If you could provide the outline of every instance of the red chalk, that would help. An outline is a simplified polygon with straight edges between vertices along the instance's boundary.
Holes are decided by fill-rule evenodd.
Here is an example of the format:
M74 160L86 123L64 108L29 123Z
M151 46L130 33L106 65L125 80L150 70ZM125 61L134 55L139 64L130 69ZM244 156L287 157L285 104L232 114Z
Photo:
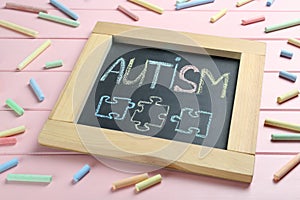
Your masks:
M43 12L47 13L47 10L46 9L33 6L31 6L20 4L9 2L7 2L5 6L6 9L12 9L22 11L36 13L38 14L39 12Z
M251 18L244 20L242 20L242 25L247 25L263 21L265 20L265 17L263 16L259 16L257 17Z
M130 17L134 20L137 21L139 20L139 17L133 13L131 11L120 5L119 5L117 9Z
M2 137L4 138L0 138L0 146L9 145L15 145L17 141L16 138L17 137Z

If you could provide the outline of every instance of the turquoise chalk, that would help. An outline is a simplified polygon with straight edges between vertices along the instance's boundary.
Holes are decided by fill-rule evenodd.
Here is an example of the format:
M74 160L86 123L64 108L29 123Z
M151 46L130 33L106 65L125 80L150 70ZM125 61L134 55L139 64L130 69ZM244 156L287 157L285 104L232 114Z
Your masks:
M45 98L45 97L42 91L36 82L32 77L29 82L29 83L35 94L40 102L42 102Z
M213 0L194 0L186 2L176 4L176 10L178 10L191 7L196 6L202 5L205 4L212 3L215 1Z
M77 14L71 10L61 3L55 0L50 0L50 3L54 6L56 7L70 17L75 20L77 20L79 18Z
M294 74L284 71L280 71L279 73L279 77L281 77L289 80L293 82L295 82L297 78L298 77Z
M281 50L280 56L283 57L285 57L291 59L293 55L293 53L286 50Z
M1 173L16 166L17 166L18 162L19 162L17 158L15 158L7 162L0 165L0 173Z
M90 166L86 164L87 165L83 165L85 166L79 170L73 177L73 182L75 183L82 179L90 170Z

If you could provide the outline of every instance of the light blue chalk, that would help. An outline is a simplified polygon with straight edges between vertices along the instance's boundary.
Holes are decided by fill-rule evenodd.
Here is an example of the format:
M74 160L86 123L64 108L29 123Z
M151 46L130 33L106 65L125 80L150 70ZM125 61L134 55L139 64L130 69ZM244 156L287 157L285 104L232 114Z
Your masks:
M268 7L272 5L274 1L275 0L267 0L266 6L268 6Z
M0 165L0 173L1 173L16 166L17 166L18 162L19 162L17 158L15 158L7 162Z
M295 74L290 73L286 71L280 71L279 74L280 77L287 79L294 82L296 81L297 77Z
M76 183L84 177L90 170L90 166L87 164L85 165L84 166L84 167L79 170L73 177L74 184L75 183Z
M191 7L205 4L212 3L215 1L213 0L192 0L190 1L176 4L176 10L178 10Z
M293 53L289 51L285 50L281 50L280 56L283 57L290 58L291 59L293 55Z
M71 10L61 3L55 0L50 0L50 3L54 6L56 7L63 12L73 19L76 20L79 18L78 15Z
M32 77L29 82L29 83L35 94L40 102L42 102L45 98L44 94L43 93L40 88L36 82Z

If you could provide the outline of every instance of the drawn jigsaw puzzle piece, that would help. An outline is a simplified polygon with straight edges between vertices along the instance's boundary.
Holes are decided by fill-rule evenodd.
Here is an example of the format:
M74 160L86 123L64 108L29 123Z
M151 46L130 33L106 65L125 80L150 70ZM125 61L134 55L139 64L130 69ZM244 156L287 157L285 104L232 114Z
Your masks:
M180 115L173 115L170 120L172 122L177 123L176 126L175 131L185 134L190 134L194 133L196 137L205 138L206 138L208 134L212 116L212 113L211 113L204 111L195 111L191 108L183 108L180 113Z
M165 120L169 112L169 107L170 106L161 104L162 100L162 98L157 96L150 96L148 101L139 101L138 103L138 107L134 112L132 116L131 121L135 124L135 128L140 131L149 131L151 127L162 128L165 122Z
M135 103L131 101L131 99L130 98L118 97L113 97L111 102L110 100L110 96L105 95L100 98L95 114L95 116L102 118L112 119L117 120L124 120L125 116L129 109L132 109L135 105Z

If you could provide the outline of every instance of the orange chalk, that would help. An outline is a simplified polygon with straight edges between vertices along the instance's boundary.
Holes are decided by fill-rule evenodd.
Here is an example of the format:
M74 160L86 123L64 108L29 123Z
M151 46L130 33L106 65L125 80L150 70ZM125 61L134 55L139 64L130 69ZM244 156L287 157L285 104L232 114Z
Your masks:
M274 181L278 181L282 178L297 165L300 163L300 153L298 154L291 160L278 171L274 174Z

